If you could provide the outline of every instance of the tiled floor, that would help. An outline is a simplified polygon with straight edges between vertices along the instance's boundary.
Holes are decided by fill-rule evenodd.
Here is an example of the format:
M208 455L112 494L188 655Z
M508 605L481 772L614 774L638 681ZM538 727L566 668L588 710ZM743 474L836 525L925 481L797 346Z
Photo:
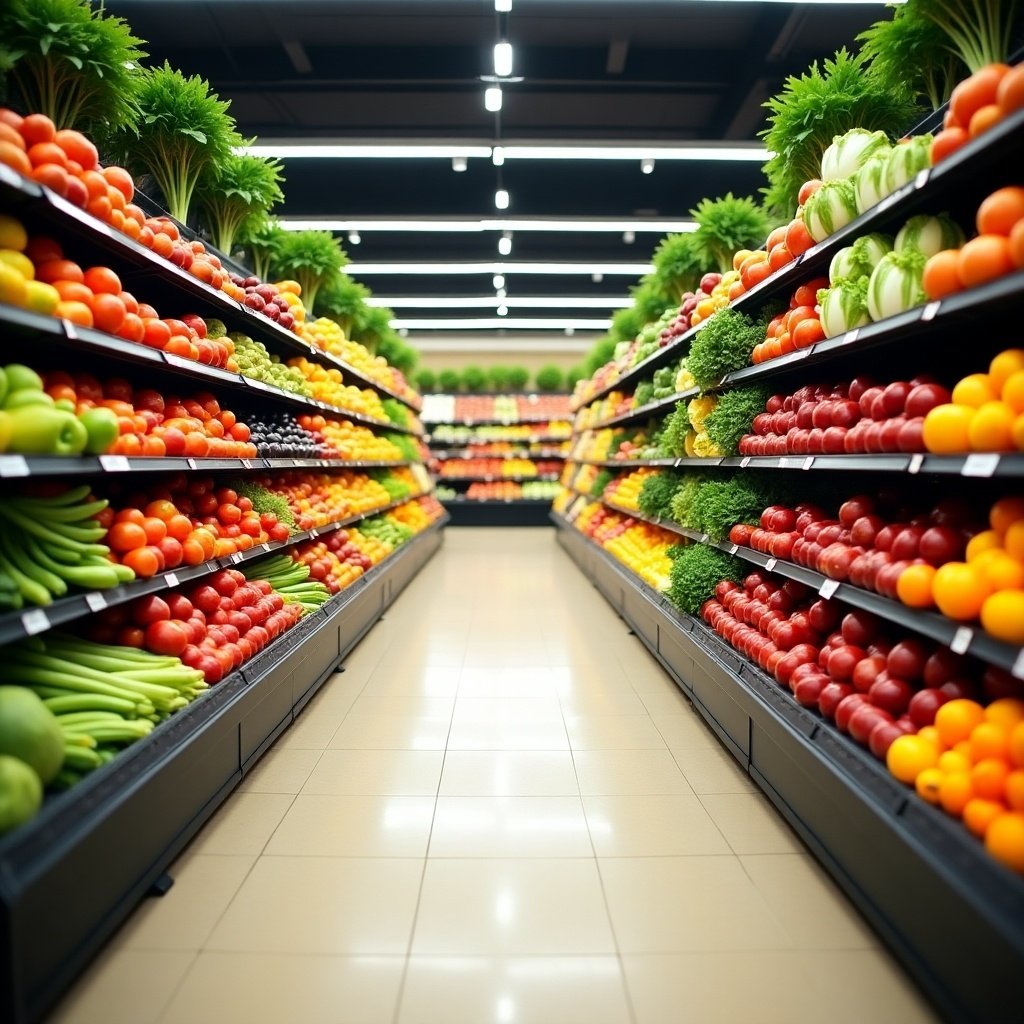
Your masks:
M63 1024L715 1024L719 1022L921 1024L935 1019L859 917L688 705L679 691L557 546L550 530L450 530L439 553L191 845L172 871L177 883L166 896L143 904L52 1017Z

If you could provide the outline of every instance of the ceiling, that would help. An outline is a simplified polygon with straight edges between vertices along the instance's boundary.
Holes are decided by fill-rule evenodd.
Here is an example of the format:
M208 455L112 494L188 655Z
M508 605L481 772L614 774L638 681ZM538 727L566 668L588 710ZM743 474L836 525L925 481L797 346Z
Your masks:
M286 200L278 215L289 220L325 218L352 223L376 219L452 220L593 219L616 221L615 231L578 231L572 225L513 233L511 256L499 257L497 225L470 232L361 229L355 245L340 231L356 276L384 300L428 296L434 305L396 309L399 319L496 317L492 267L461 275L444 268L416 275L361 271L359 265L505 262L508 318L577 318L576 346L595 334L582 324L611 316L599 303L624 299L665 229L624 231L622 225L647 219L683 223L700 198L726 193L757 194L761 159L656 159L652 173L642 173L642 154L699 143L756 148L765 101L785 80L845 44L885 13L878 3L819 4L736 0L513 0L509 14L498 14L491 0L108 0L106 10L124 16L148 44L151 58L203 76L227 100L243 134L270 144L434 143L457 147L610 145L635 147L629 159L508 159L498 168L487 155L468 158L465 172L454 172L450 156L412 159L285 158ZM410 329L409 339L425 350L457 335L466 346L522 344L522 330L485 328L463 331ZM498 114L484 110L484 75L493 74L493 46L503 36L513 45L515 82L503 82L503 107ZM520 273L515 263L580 263L574 275ZM591 304L521 307L524 296L552 301L587 298ZM491 308L438 307L438 299L485 299ZM494 209L498 187L511 195L507 211ZM527 332L537 344L553 337L547 328ZM606 264L620 264L625 273L591 273Z

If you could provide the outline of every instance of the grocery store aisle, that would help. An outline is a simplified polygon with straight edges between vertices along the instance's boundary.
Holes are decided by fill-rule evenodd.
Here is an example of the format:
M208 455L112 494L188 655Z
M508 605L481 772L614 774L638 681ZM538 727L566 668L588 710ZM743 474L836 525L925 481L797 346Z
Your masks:
M65 1024L491 1024L712 1024L737 1021L913 1024L934 1019L865 926L643 648L557 546L551 529L449 529L444 547L180 858L169 895L145 902L52 1018Z

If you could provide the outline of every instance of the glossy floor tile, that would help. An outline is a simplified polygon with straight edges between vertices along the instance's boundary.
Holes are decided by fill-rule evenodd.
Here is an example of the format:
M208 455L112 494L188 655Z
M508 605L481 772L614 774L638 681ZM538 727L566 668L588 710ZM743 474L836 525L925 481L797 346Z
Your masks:
M449 530L441 551L345 660L170 869L176 883L162 899L145 900L51 1016L59 1024L732 1024L928 1024L935 1019L867 926L656 661L543 529Z

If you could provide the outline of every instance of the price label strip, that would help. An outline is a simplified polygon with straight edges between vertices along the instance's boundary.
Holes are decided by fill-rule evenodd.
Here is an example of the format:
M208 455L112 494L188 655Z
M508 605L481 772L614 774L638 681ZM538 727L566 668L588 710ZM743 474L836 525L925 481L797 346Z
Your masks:
M973 639L974 634L972 629L966 626L960 626L956 631L950 643L950 649L956 654L961 655L966 653Z

